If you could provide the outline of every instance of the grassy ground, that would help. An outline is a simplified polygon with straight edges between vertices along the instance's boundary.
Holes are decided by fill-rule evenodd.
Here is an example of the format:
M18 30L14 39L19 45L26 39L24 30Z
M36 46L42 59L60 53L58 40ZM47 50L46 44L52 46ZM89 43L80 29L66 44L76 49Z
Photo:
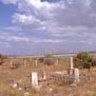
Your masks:
M49 84L43 84L43 86L42 88L37 90L31 87L30 80L29 76L32 71L37 71L39 73L44 69L46 71L47 75L53 73L51 72L62 71L67 70L69 65L69 59L67 58L59 58L59 64L55 64L50 66L45 65L39 62L38 61L38 66L36 66L35 61L36 60L31 58L28 58L24 59L6 59L4 63L0 66L0 96L96 96L96 68L92 68L90 73L86 70L82 70L79 72L83 73L82 72L87 75L90 74L91 77L90 81L88 80L81 82L76 86L71 86L68 84L67 84L60 82L52 82L50 85L50 82L46 82ZM22 89L23 90L14 89L10 87L10 82L11 84L12 80L19 82L20 86ZM18 68L14 69L12 69L11 61L19 63L20 66ZM25 85L29 86L27 90L25 90ZM50 89L51 88L54 90L50 91ZM30 94L25 93L25 92L29 92Z

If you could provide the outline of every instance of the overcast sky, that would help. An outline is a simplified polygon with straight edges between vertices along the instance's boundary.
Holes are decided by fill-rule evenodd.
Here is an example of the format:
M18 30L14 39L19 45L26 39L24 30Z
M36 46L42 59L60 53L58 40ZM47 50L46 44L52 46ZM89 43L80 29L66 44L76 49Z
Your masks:
M96 51L96 0L0 0L0 53L4 54L17 55L30 55L55 53L67 53L81 51Z

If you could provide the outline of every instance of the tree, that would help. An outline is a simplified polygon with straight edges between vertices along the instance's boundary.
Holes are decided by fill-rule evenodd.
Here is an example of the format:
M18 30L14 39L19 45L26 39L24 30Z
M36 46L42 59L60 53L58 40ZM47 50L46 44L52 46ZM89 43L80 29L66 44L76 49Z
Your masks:
M55 62L54 57L51 55L46 55L44 58L44 64L49 65L53 65Z
M86 68L90 70L90 68L93 66L91 65L95 65L92 63L96 63L95 62L93 58L93 56L92 56L87 52L82 52L78 54L77 55L74 59L75 67L84 68Z
M40 57L39 60L40 63L44 63L44 57Z

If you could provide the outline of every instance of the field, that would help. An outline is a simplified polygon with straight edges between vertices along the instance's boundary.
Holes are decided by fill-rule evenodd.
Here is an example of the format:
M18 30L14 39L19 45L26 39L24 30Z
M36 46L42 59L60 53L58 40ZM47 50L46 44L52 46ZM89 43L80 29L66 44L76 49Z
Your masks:
M49 76L51 73L61 71L67 71L69 67L69 59L67 56L66 58L65 57L61 58L61 57L58 58L59 62L58 64L47 65L42 63L39 60L36 66L36 59L38 58L7 58L1 66L0 64L0 96L96 96L96 68L92 68L90 73L87 69L80 70L81 75L82 73L89 76L90 78L90 80L85 79L87 80L80 81L80 83L75 86L71 86L70 84L64 83L62 82L64 81L58 82L51 82L47 81L47 83L44 83L42 87L43 88L36 89L31 86L30 77L30 73L33 71L35 71L39 73L39 75L42 70L45 70L47 76ZM10 85L13 81L16 82L18 82L20 86L20 89L16 88L12 88ZM16 64L20 64L14 68L12 64L14 61ZM55 62L57 58L55 56ZM51 92L50 89L50 88L52 88Z

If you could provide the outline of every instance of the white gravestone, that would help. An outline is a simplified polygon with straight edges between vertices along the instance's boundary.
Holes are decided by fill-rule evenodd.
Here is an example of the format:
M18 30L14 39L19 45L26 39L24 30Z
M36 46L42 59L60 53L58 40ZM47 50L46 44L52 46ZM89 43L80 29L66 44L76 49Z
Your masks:
M74 70L74 82L75 84L79 83L80 80L79 75L80 75L79 70L80 69L76 68Z
M37 87L38 85L38 76L37 72L32 72L32 85L33 87Z

